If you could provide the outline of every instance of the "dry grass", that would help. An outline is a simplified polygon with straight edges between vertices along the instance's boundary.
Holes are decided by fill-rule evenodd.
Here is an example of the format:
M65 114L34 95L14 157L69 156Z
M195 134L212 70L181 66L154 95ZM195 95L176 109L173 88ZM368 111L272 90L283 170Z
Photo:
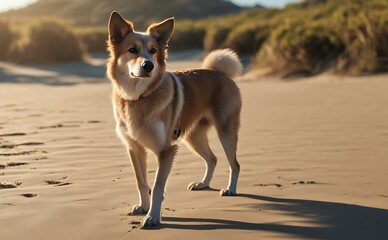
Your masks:
M241 25L231 30L226 39L224 45L236 51L240 55L248 55L258 51L269 36L270 31L269 26L264 23L258 22L259 23L245 24Z
M1 31L0 38L0 60L7 60L10 58L10 54L13 47L14 42L16 41L18 36L16 32L12 30L11 26L7 21L0 19L0 27Z
M9 45L7 45L8 52L6 60L7 61L26 64L39 64L65 62L72 61L76 61L84 59L86 52L81 42L76 35L70 25L59 19L45 18L41 18L29 23L12 24L17 32Z
M43 19L38 21L30 27L30 29L27 42L20 47L21 61L29 63L42 63L63 62L81 60L83 59L85 52L76 36L69 26L60 21L52 19Z
M198 22L186 21L178 22L174 30L174 33L170 42L170 50L175 51L185 50L190 49L203 49L203 41L206 31L206 26Z
M75 29L75 32L82 45L88 53L89 52L102 52L106 51L107 32L107 28L105 27L96 27L92 28L79 28Z
M356 1L329 1L315 5L300 4L284 10L293 16L286 21L277 25L271 32L270 38L265 43L257 55L258 66L272 67L273 72L287 75L297 73L311 75L327 70L339 73L344 73L358 75L383 71L387 71L388 55L388 3L380 0L371 0L362 2ZM307 14L297 15L303 11Z
M224 48L225 44L225 40L227 39L229 33L232 29L232 26L226 25L216 25L212 27L207 29L206 34L204 40L204 47L207 52L220 48Z
M388 2L384 0L367 0L363 1L355 0L307 0L301 3L292 4L281 10L271 9L249 9L238 14L221 17L215 17L197 21L189 21L177 22L174 34L171 40L171 50L176 51L199 48L204 48L206 52L219 48L229 47L241 55L256 55L255 67L269 69L274 73L278 73L282 75L299 74L312 75L326 70L338 73L355 74L366 74L384 71L388 71ZM57 62L79 60L83 58L86 52L105 51L106 47L106 26L89 28L73 28L61 21L41 19L33 25L17 26L21 33L16 35L7 22L0 21L2 32L0 36L0 59L29 63L36 63Z
M374 73L388 70L388 2L384 0L367 0L363 1L355 0L307 0L298 4L292 4L281 10L265 9L252 9L239 14L221 18L213 18L200 21L202 25L206 26L206 34L203 41L206 52L219 48L231 48L241 55L250 54L257 54L255 67L270 69L272 73L278 73L286 76L296 74L312 75L325 71L357 75Z

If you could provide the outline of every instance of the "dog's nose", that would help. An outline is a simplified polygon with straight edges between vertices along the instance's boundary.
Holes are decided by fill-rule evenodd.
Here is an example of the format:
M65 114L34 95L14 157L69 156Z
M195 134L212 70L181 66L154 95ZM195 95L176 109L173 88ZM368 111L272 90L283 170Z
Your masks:
M152 61L144 60L146 61L143 61L141 65L144 70L148 73L152 71L154 67L154 65Z

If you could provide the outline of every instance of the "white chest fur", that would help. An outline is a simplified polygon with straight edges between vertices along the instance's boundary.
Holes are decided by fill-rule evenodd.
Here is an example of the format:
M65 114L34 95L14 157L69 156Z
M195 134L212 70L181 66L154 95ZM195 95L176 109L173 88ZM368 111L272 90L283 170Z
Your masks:
M180 81L176 76L172 75L172 78L166 77L162 84L162 89L170 88L177 92L169 91L167 95L163 93L160 99L157 92L155 93L158 97L154 99L154 94L150 98L145 98L144 107L140 108L133 108L131 107L127 108L128 112L120 113L116 114L118 124L117 130L117 134L126 145L130 144L130 142L134 140L155 153L158 153L164 149L173 136L167 132L175 128L182 109L184 99L183 92L183 87ZM163 122L162 114L169 105L173 109L171 118L166 118ZM177 98L173 98L173 94L177 94ZM115 106L115 111L118 110Z
M167 137L165 124L161 121L158 120L150 124L144 125L135 129L132 125L122 126L117 125L116 132L119 137L125 145L129 146L133 140L139 143L153 152L158 153L164 149L166 145L167 141Z

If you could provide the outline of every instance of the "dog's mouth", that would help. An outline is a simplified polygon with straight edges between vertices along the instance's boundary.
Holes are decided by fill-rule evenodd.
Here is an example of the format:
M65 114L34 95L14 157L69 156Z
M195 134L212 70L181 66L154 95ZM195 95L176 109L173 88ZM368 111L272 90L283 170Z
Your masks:
M146 73L139 75L137 75L132 72L130 74L131 77L136 78L148 78L152 76L148 73Z

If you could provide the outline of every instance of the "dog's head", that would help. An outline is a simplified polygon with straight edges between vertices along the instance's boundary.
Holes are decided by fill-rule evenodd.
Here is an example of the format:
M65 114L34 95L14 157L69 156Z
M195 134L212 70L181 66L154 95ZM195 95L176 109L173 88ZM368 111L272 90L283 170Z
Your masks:
M162 22L150 25L146 32L136 32L132 23L122 18L119 13L113 11L110 17L108 30L109 32L108 48L121 74L127 74L132 78L154 78L160 75L165 69L168 42L172 34L174 26L174 18L169 18Z

